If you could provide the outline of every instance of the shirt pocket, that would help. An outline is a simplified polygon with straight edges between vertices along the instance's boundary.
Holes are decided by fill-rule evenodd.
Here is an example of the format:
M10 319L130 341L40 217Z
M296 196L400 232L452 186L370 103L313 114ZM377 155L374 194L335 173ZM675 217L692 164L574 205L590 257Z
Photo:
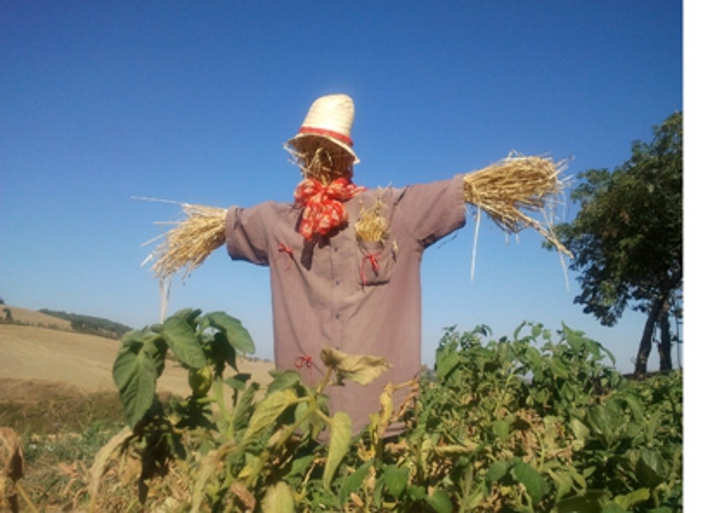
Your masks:
M358 241L358 246L360 255L359 272L359 282L362 287L381 285L389 282L396 263L396 245L392 242L388 240L384 242L377 241L373 242Z

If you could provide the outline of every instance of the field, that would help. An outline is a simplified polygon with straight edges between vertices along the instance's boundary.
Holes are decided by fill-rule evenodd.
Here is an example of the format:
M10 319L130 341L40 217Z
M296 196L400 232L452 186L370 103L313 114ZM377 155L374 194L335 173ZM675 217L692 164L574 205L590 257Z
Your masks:
M9 383L13 383L13 394L22 389L21 382L30 381L38 389L43 385L74 391L79 394L115 390L111 371L119 345L118 341L69 331L69 322L51 317L38 312L9 306L16 321L33 325L0 324L0 378L4 386L0 390L0 401L8 394ZM168 362L164 373L158 381L158 390L186 396L190 391L184 370L176 363ZM240 363L240 371L252 374L254 381L263 382L270 380L268 373L273 367L271 363L244 361ZM46 326L56 326L61 329L39 328L39 324Z
M120 342L24 325L0 325L0 358L9 364L0 368L0 493L0 510L36 511L261 511L268 513L351 511L435 512L670 513L683 511L683 371L663 373L641 380L629 380L605 362L610 355L603 345L568 327L553 332L536 323L523 323L511 338L492 340L486 326L462 333L448 327L437 349L436 369L405 385L417 388L409 407L395 410L392 399L398 383L380 390L381 411L372 413L368 429L353 434L348 415L327 408L328 375L365 384L378 375L381 359L327 352L328 373L315 387L308 387L294 371L268 373L270 364L247 362L237 365L261 384L271 380L266 392L242 375L224 372L238 352L250 352L254 345L240 323L226 314L187 310L176 313L157 328L134 333ZM399 436L387 436L388 428L396 422L405 427ZM177 360L191 367L191 389ZM114 363L121 393L111 386ZM164 368L157 385L154 378Z
M9 426L22 438L26 458L24 482L35 503L60 502L62 489L46 489L49 483L59 482L65 488L71 478L66 469L96 451L126 420L112 376L112 369L120 341L70 331L70 322L34 311L12 306L2 306L10 309L15 324L0 323L0 427ZM158 381L158 393L184 397L190 393L186 372L177 362L168 360L163 374ZM254 381L267 384L271 378L268 373L274 364L263 362L241 361L240 371L252 374ZM0 510L4 511L2 504L2 487L0 482ZM81 462L82 466L91 465L89 460ZM37 501L43 491L45 499ZM61 454L50 458L52 452Z

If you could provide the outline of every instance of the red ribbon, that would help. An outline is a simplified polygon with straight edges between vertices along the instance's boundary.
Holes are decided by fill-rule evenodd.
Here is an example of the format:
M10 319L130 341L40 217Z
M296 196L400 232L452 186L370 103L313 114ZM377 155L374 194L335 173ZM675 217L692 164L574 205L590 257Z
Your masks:
M313 381L312 373L313 359L310 355L305 355L296 358L294 364L297 369L301 369L305 365L309 370L309 381ZM309 383L307 384L311 385L314 383Z
M289 270L290 268L291 263L295 258L293 249L284 243L283 242L279 242L278 246L278 250L280 253L284 253L288 255L290 258L290 262L289 260L288 265L285 270Z
M365 276L365 267L367 262L369 262L375 274L377 274L379 270L379 262L380 254L375 254L369 253L364 255L361 261L360 274L362 285L366 287L367 283Z
M302 356L298 357L295 360L295 365L298 369L302 368L304 364L305 364L307 368L311 368L313 364L313 360L311 356L307 355Z
M342 226L348 222L347 210L343 202L348 200L365 189L354 184L347 177L340 177L326 185L319 181L312 178L305 178L297 187L294 194L296 205L304 207L302 218L298 230L301 235L308 241L316 234L325 235L335 228Z
M303 134L316 135L321 135L334 138L352 147L353 143L352 139L346 135L339 132L334 131L322 128L304 126L299 129L299 133Z

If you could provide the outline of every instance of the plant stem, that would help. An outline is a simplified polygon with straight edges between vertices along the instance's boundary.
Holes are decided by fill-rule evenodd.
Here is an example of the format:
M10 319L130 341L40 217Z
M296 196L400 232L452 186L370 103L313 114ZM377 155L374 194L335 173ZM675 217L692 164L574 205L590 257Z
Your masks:
M231 415L229 415L224 400L223 378L221 372L215 374L212 385L215 397L220 412L221 422L227 423L227 428L225 436L225 440L231 440L233 436L233 423L231 420Z
M324 375L321 379L316 386L316 394L321 394L330 381L330 377L333 371L333 366L328 366Z

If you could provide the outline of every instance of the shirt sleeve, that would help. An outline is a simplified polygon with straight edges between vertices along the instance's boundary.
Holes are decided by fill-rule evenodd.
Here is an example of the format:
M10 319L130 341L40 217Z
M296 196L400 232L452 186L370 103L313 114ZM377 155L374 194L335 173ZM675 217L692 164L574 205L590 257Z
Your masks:
M260 265L268 265L268 255L267 246L268 236L266 228L268 221L268 204L261 204L250 208L244 208L233 206L228 209L225 221L225 239L227 252L233 260L245 260Z
M409 231L425 246L429 246L443 237L464 226L466 210L464 198L464 189L463 174L457 174L452 179L424 184L412 185L405 188L396 205L397 214L407 226Z

